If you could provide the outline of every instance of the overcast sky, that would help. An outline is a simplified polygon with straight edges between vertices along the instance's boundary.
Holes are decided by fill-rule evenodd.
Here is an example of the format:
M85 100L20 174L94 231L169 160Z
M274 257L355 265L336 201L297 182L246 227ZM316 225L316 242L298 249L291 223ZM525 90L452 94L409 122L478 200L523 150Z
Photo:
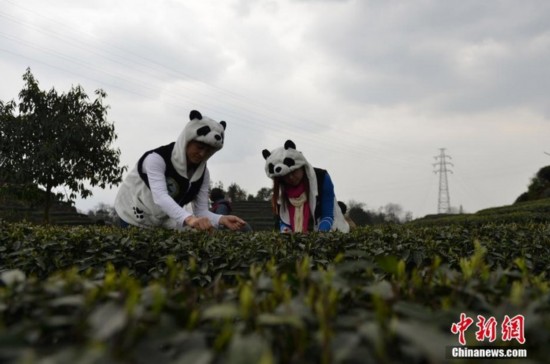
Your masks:
M28 66L43 89L67 92L71 86L81 85L91 97L98 87L107 92L108 119L114 122L122 164L132 168L143 152L174 141L187 122L191 109L227 123L225 147L208 162L213 182L236 183L252 194L271 184L264 171L263 149L272 150L291 138L313 166L327 169L332 176L338 200L363 202L371 210L395 202L417 217L438 211L439 178L433 164L442 147L452 159L448 179L451 205L469 212L513 203L539 169L550 164L550 126L550 1L413 0L409 1L335 0L115 0L0 0L0 101L16 100L23 84L22 76ZM94 197L77 201L78 208L85 212L101 203L113 204L116 190L94 189Z

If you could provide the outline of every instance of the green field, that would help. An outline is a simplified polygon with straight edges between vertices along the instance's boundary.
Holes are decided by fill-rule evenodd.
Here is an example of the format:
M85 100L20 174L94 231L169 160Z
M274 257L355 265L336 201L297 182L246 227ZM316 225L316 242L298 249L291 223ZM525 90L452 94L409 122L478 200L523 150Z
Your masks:
M461 346L451 328L463 313L474 319L494 317L499 325L496 341L477 341L475 322L465 333L468 347L479 346L528 349L528 359L506 360L521 363L545 362L550 355L550 227L548 222L522 221L518 223L457 224L431 226L395 225L361 228L349 234L282 235L269 232L243 234L227 232L207 233L91 227L49 227L0 221L0 362L35 363L440 363L445 361L446 347ZM504 318L524 316L524 345L516 338L507 341L499 330ZM457 363L477 361L451 360Z

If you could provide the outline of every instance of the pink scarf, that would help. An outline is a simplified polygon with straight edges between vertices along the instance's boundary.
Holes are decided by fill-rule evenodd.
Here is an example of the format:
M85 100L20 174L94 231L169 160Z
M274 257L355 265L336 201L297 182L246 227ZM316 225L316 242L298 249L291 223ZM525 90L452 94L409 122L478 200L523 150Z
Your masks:
M289 202L289 210L291 227L293 232L307 232L308 228L310 213L306 188L306 181L305 179L297 186L285 186L285 192Z

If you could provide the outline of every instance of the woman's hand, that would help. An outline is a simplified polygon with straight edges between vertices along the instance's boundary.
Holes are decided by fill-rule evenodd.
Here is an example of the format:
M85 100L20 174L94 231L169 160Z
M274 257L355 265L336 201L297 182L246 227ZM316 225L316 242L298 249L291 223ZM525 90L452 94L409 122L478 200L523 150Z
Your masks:
M245 221L238 217L233 215L224 215L220 218L219 223L222 225L231 230L239 230L245 227L246 223Z
M188 216L184 221L185 225L198 230L210 230L214 229L214 228L210 221L207 217L202 217Z

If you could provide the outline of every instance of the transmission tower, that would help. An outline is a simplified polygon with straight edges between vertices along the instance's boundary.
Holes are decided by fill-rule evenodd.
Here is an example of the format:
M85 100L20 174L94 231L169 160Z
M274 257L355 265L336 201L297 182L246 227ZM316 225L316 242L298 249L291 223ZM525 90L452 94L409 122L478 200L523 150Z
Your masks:
M440 155L434 157L438 162L433 164L434 167L439 166L439 169L434 171L435 174L439 173L439 185L438 208L438 213L441 214L450 213L450 207L451 209L447 174L448 172L453 173L447 166L450 165L454 167L454 165L446 159L452 159L450 156L445 154L445 148L440 148Z

